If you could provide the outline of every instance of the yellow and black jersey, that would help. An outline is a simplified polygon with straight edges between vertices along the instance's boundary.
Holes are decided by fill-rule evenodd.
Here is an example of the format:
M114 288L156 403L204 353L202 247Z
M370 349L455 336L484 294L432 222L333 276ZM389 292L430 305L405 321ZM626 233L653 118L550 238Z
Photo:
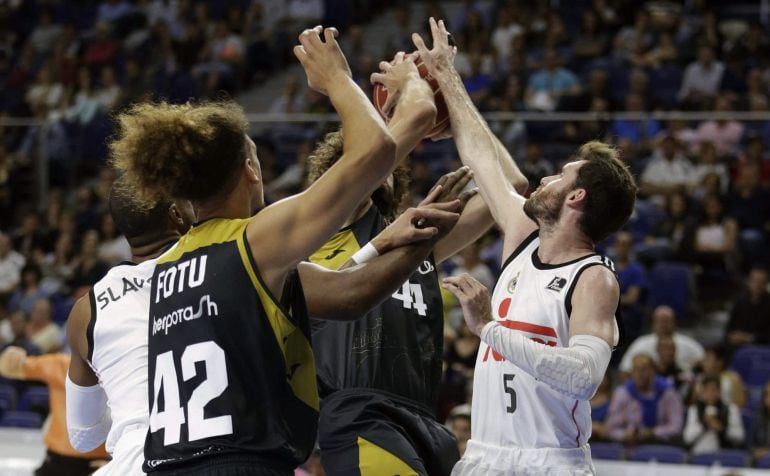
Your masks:
M314 362L302 289L296 271L289 275L279 303L264 284L250 251L245 232L249 220L211 219L193 227L178 243L158 260L151 286L149 337L149 377L150 429L145 446L145 471L150 472L202 464L214 458L231 456L254 464L291 471L307 459L315 443L319 403Z
M441 375L443 339L443 311L436 267L432 256L423 262L400 288L382 303L357 320L345 322L311 319L312 337L321 394L324 398L334 391L351 388L380 390L405 398L432 412ZM374 205L365 214L350 226L340 230L320 249L310 257L310 261L335 270L344 263L358 250L378 234L386 225L384 219Z

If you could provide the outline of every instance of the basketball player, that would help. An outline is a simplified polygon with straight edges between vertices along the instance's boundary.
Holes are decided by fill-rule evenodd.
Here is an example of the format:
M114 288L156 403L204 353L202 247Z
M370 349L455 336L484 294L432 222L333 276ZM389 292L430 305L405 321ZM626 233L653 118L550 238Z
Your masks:
M453 231L437 242L431 254L409 277L400 289L360 319L347 322L313 320L313 343L322 398L319 425L319 441L322 463L327 474L344 476L382 474L419 475L448 475L459 456L456 441L449 430L435 419L434 411L442 367L444 319L436 266L483 235L493 223L489 210L479 195L470 199ZM332 269L337 268L351 258L358 262L369 253L376 257L381 247L374 237L397 213L409 184L405 166L398 166L395 174L371 196L362 201L340 231L310 257L310 261ZM431 91L426 82L423 87L430 106L421 114L399 102L388 126L396 142L398 163L403 162L431 128L436 114ZM382 72L373 75L371 80L385 84L390 92L400 90L402 82L418 75L413 56L398 52L392 63L381 62ZM343 132L347 138L347 128L330 134L308 159L311 182L319 177L340 158ZM525 190L528 183L500 144L497 154L510 182ZM470 171L465 167L442 178L446 193L458 193L471 179Z
M310 346L302 288L294 267L322 244L393 169L396 151L391 135L362 91L356 86L336 40L336 30L318 28L304 31L294 52L306 71L310 87L329 96L346 130L343 158L307 191L269 206L250 218L253 210L263 208L262 185L254 143L246 136L246 121L240 108L230 104L192 106L138 105L120 117L121 133L112 146L113 161L144 200L152 200L165 193L195 202L199 221L171 250L157 260L150 296L149 374L150 428L145 447L145 471L161 474L238 474L287 475L310 454L315 440L318 405L314 360ZM405 84L400 99L409 101L413 81Z
M78 301L68 321L68 339L75 356L67 380L68 433L77 450L87 451L105 441L113 457L110 463L99 470L98 475L142 474L143 450L149 422L149 404L147 400L147 345L149 318L150 282L157 257L176 242L191 226L195 219L190 202L162 200L150 210L142 209L125 187L122 179L117 179L109 196L109 208L118 228L132 246L133 262L126 262L112 268L105 278L96 283L89 296ZM406 276L421 257L404 262L404 253L390 252L361 266L338 273L319 273L306 262L299 274L308 285L310 308L321 313L334 306L336 314L361 313L361 306L370 306L382 299ZM413 224L422 219L432 222L451 219L450 213L423 207L411 210L405 220L399 220L382 233L379 239L394 248L432 235L430 228L415 229Z
M454 54L443 23L430 20L434 49L428 50L419 34L412 35L420 55L441 88L449 110L452 129L463 162L472 168L483 196L504 234L503 270L490 303L487 290L469 276L445 278L445 286L460 299L469 328L482 339L475 369L471 440L463 457L452 472L457 475L570 474L590 474L594 472L587 442L591 432L590 399L602 380L619 333L615 317L620 292L611 262L595 253L595 244L620 228L627 220L634 206L636 185L614 148L595 140L583 145L557 175L544 178L536 191L526 200L503 178L496 158L495 138L471 101L451 60Z
M110 269L106 276L94 285L87 296L77 301L68 319L67 332L72 354L66 381L67 427L71 443L77 450L86 451L106 441L106 450L113 455L112 461L98 471L99 475L141 474L144 442L148 426L147 379L147 333L151 278L158 256L176 242L192 225L196 217L189 201L172 201L164 199L151 209L143 209L135 201L121 178L114 183L108 200L110 212L118 229L128 239L132 252L132 262L124 262Z

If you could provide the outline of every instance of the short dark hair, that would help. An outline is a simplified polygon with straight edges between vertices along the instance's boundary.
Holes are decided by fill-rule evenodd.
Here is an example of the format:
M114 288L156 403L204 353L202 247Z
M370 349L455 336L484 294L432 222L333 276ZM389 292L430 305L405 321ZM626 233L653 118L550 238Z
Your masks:
M637 189L635 182L627 166L619 159L617 149L610 145L599 141L591 141L578 148L576 159L586 161L579 169L574 188L584 188L586 192L586 203L579 224L582 231L595 243L601 241L612 233L618 231L627 221L633 211Z
M136 195L126 183L124 178L120 177L113 184L108 201L109 211L115 223L116 227L129 241L144 236L152 235L164 232L169 225L168 211L171 205L170 198L158 198L152 208L142 208L137 202Z
M116 138L110 143L111 159L114 166L125 174L127 182L134 190L137 202L147 208L154 206L156 201L165 196L190 200L194 202L206 202L227 195L236 184L238 170L246 158L246 140L247 122L242 108L231 100L198 104L173 105L166 103L146 103L135 105L125 112L118 115L119 131Z
M317 144L307 160L307 185L311 184L317 180L332 166L341 158L343 151L343 131L339 129L325 135L323 140ZM409 190L409 167L405 164L399 164L393 172L393 195L382 193L381 188L376 189L371 197L378 210L388 219L394 219Z

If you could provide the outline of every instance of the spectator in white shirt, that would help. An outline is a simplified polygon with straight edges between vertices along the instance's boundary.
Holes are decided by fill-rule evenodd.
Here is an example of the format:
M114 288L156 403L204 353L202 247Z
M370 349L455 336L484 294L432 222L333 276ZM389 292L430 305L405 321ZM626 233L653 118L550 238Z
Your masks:
M641 336L632 342L622 359L619 367L622 372L630 372L634 356L642 354L649 354L658 360L657 351L658 339L662 336L669 336L673 338L677 350L676 355L677 366L684 371L690 371L696 363L704 358L704 349L697 341L690 337L676 331L676 318L674 310L670 307L664 305L656 307L652 314L652 333Z
M24 256L12 249L11 239L7 234L0 232L0 300L4 300L15 290L19 283L21 278L21 270L24 266L26 262Z
M675 137L668 135L661 140L660 147L656 149L641 175L640 186L640 194L644 196L659 196L664 197L676 191L685 189L692 185L693 177L693 166L685 156L680 152Z
M697 61L689 64L685 70L682 83L678 95L678 100L685 105L694 106L701 106L707 100L717 95L719 86L721 82L725 67L722 62L717 61L713 48L707 45L703 45L699 47Z
M715 377L708 377L703 380L701 390L697 396L698 401L689 407L683 435L684 442L690 447L692 452L696 454L716 451L741 445L745 436L743 424L739 409L735 404L725 404L720 397L720 380Z

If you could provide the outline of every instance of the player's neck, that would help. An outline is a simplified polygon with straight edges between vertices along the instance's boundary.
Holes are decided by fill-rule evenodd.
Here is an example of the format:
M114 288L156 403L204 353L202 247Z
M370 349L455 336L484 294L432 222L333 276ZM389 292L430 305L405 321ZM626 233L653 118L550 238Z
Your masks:
M198 204L197 220L199 223L209 219L216 218L243 219L251 217L250 200L244 200L242 195L235 193L231 193L222 200L218 200L212 203Z
M373 203L371 199L366 199L357 207L353 214L350 215L348 219L344 224L342 228L347 227L351 225L367 213Z
M172 243L179 239L179 234L173 233L153 240L145 244L131 244L132 261L137 264L156 258L162 254Z
M582 233L576 232L576 227L567 227L557 224L551 227L541 227L539 234L540 241L538 251L538 256L541 262L548 264L557 264L567 262L594 252L594 243Z

